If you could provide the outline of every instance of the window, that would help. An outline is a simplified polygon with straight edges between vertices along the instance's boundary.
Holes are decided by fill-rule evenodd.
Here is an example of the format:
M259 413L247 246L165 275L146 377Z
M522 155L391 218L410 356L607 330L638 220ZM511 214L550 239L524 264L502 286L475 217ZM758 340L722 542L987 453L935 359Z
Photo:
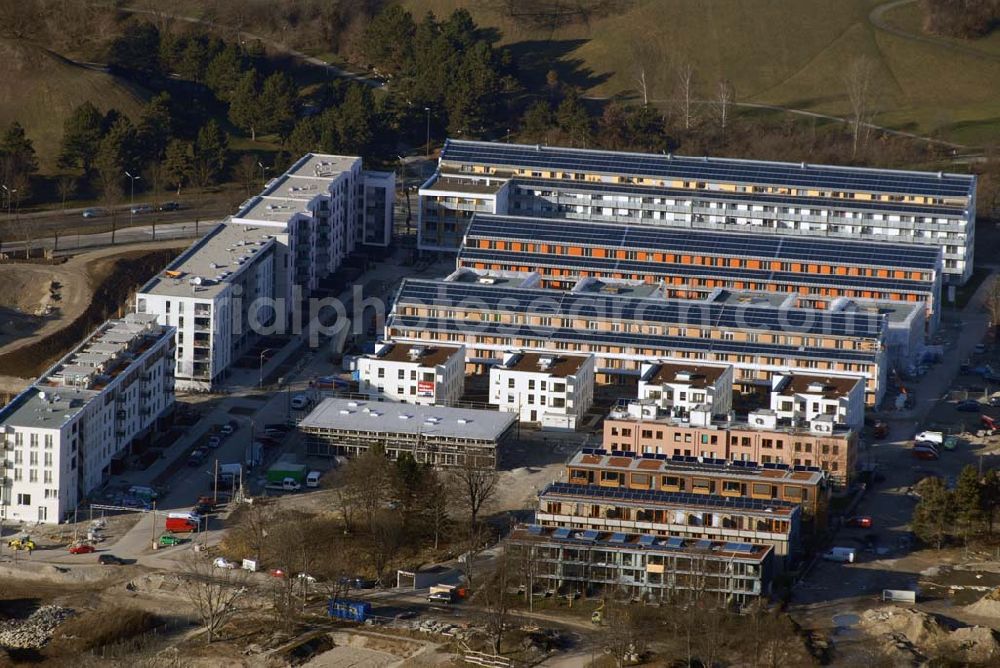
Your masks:
M385 377L385 369L383 368L378 368L377 373L377 378L382 379Z
M674 476L662 476L662 487L679 490L684 490L684 481L680 477Z
M17 504L24 506L31 506L31 494L18 493L17 496Z
M654 436L652 430L647 429L643 429L641 432L641 437L645 439L650 439Z
M401 369L399 370L398 371L398 380L405 380L405 370Z
M29 435L29 445L32 447L37 447L38 445L38 434L33 433Z
M645 489L649 489L651 481L651 476L648 474L639 474L633 473L631 476L631 483L633 487L639 487Z
M51 449L53 446L53 436L50 434L46 434L44 437L44 447L47 449Z
M725 494L726 492L733 493L740 493L741 489L741 484L737 481L723 481L722 490Z
M43 472L43 482L47 484L51 484L53 480L53 476L51 471L47 470Z
M535 380L531 379L528 383L528 389L530 390L534 390L535 388Z
M765 496L770 497L772 493L772 488L770 484L760 483L753 483L752 488L752 494L755 496Z
M508 388L511 389L515 388L515 380L513 377L508 379Z
M53 458L51 452L44 452L44 466L49 467L53 466Z
M611 471L601 471L601 482L609 482L620 483L620 473Z
M712 489L711 481L707 479L695 478L692 481L692 492L699 493L711 493Z

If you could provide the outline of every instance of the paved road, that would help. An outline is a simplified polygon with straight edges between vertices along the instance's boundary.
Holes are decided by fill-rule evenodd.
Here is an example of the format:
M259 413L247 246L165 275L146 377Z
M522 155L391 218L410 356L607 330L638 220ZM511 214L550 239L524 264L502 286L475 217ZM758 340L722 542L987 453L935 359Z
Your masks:
M891 24L885 18L886 13L898 7L918 2L918 0L897 0L879 5L870 12L868 20L877 29L908 40L932 45L936 47L947 49L985 60L1000 61L1000 55L990 53L956 42L928 35L909 32Z
M55 237L46 237L31 241L31 248L42 248L53 250L56 255L73 254L83 249L93 249L128 244L175 239L195 239L205 234L217 221L190 221L152 225L136 226L117 230L114 235L115 241L112 245L110 231L87 234L76 234L59 236L57 247ZM23 252L26 244L23 240L3 244L2 252L12 256Z

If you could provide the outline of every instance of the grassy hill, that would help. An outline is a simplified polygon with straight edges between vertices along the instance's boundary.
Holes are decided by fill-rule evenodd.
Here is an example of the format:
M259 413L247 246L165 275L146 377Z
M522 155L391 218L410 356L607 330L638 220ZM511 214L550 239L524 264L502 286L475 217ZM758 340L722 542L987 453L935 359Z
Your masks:
M88 100L104 112L114 107L134 118L144 101L145 92L106 73L80 66L40 46L17 40L0 39L0 128L15 120L25 126L28 137L32 139L43 171L54 167L62 134L63 123L74 107Z
M541 77L549 67L556 66L562 80L580 85L591 95L606 96L635 90L637 62L646 62L647 78L653 78L652 97L660 101L670 97L673 86L671 64L688 60L696 66L701 96L708 97L723 76L734 84L738 101L771 104L836 115L849 113L843 74L857 56L866 56L874 66L879 110L874 122L890 127L940 136L959 142L978 144L1000 141L1000 95L996 95L1000 72L1000 57L995 48L995 35L980 43L963 43L983 52L981 56L949 48L948 41L911 39L880 30L869 21L871 11L886 0L655 0L623 0L615 13L578 24L548 30L526 28L503 14L501 2L478 0L402 0L418 19L429 9L442 16L458 6L467 7L479 24L498 28L524 68ZM905 5L886 12L886 19L894 25L919 30L915 6Z

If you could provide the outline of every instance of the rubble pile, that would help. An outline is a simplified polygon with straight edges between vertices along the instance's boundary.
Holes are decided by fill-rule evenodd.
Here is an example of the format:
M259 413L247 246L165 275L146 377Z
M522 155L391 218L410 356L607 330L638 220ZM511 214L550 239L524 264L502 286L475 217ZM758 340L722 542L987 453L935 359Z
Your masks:
M912 609L892 607L884 607L867 610L862 614L860 627L869 635L883 641L882 648L886 654L900 659L917 657L921 655L929 656L946 650L948 654L960 661L979 663L992 660L1000 655L1000 647L995 634L991 629L979 626L965 627L952 630L942 624L933 616Z
M47 605L41 607L30 615L27 619L19 620L6 620L0 623L0 646L15 649L36 649L45 645L50 638L54 629L66 619L74 614L73 610L55 605Z

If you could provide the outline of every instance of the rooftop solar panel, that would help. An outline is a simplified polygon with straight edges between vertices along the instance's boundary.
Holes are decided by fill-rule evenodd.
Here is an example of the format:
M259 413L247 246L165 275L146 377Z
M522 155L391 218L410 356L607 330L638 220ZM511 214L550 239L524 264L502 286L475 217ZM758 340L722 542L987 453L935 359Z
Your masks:
M627 535L623 533L614 533L609 537L608 541L612 543L624 543L627 539Z
M586 530L579 534L579 537L584 540L593 541L598 538L599 532L594 530Z
M569 538L571 534L571 530L566 528L556 528L552 534L554 538L561 539Z
M683 547L684 543L683 539L676 537L670 537L663 541L663 546L674 549L679 549Z
M643 535L638 538L638 545L649 546L654 545L657 537L650 535Z
M732 511L762 511L766 508L772 508L783 511L790 511L798 506L794 503L773 499L765 501L743 497L727 497L699 494L638 490L622 488L608 488L557 482L549 484L538 494L543 497L559 497L599 499L612 499L631 504L647 504L689 506L693 508L704 507L715 507L726 508Z
M578 244L601 247L753 258L763 258L784 261L816 261L820 259L834 259L842 264L868 266L883 266L890 260L899 267L932 269L936 266L941 250L939 245L901 244L885 241L867 241L844 239L828 239L812 236L798 238L779 234L753 234L743 231L705 231L646 225L633 225L553 218L530 218L482 214L475 214L467 232L467 238L521 240L537 243L565 243L571 241Z
M745 543L738 543L728 542L722 547L726 551L740 553L752 553L754 549L753 545Z
M536 525L529 525L527 528L529 533L536 535L541 535L542 531L543 531L543 527Z
M712 548L712 541L705 539L700 539L695 544L695 549L708 550Z
M734 182L759 185L806 187L843 191L859 190L868 192L918 194L939 197L968 197L975 182L973 178L965 175L842 167L715 158L702 158L643 154L471 141L459 141L448 139L442 151L441 163L449 162L546 169L558 171L652 176L677 180Z

